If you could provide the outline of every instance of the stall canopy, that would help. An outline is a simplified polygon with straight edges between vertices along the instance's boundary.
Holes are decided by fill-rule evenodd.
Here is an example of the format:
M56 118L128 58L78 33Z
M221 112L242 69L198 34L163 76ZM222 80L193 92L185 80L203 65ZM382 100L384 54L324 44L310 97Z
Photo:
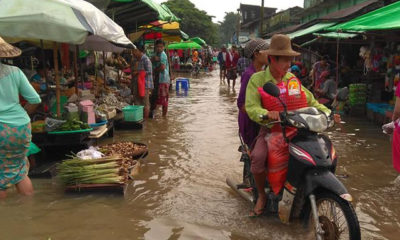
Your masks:
M180 30L180 26L179 22L154 21L146 25L140 27L140 29L142 29L149 33L145 34L145 39L155 39L162 38L166 41L171 42L176 41L174 42L178 42L182 40L187 40L190 38L187 34Z
M168 7L164 4L159 4L151 0L124 0L120 1L100 0L89 0L100 6L106 6L104 11L128 33L136 32L140 26L145 25L151 22L159 20L170 22L177 22L181 20L174 15Z
M100 38L122 47L133 48L134 46L130 40L126 37L122 28L108 17L101 11L88 2L81 0L43 0L39 1L23 0L16 0L10 1L4 0L0 0L0 30L1 36L25 39L38 39L75 44L83 44L89 35L95 35Z
M201 49L202 47L198 44L194 42L190 41L185 41L187 42L173 43L168 45L167 49L175 50L176 49Z
M203 46L207 45L205 41L206 40L201 39L203 38L197 37L193 37L195 38L190 38L190 41L196 42L198 44L202 46Z
M331 26L337 23L331 22L321 22L304 29L299 30L295 32L288 34L288 36L292 39L310 34L314 33L323 29Z
M164 41L171 42L177 42L183 40L188 40L189 38L189 36L185 33L183 31L179 30L179 31L175 33L171 32L166 32L162 34L162 37Z
M352 33L343 33L333 32L330 32L326 33L314 33L313 35L315 36L329 38L342 39L346 39L353 38L357 36L358 36L358 34Z
M364 31L381 30L400 29L400 0L394 3L381 8L363 15L347 22L339 24L335 26L329 28L326 30L333 31Z

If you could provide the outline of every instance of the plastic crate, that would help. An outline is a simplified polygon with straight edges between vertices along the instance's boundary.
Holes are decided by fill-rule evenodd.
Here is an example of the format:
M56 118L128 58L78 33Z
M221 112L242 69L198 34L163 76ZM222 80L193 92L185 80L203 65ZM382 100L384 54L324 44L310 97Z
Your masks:
M135 122L142 121L143 119L143 110L144 106L134 106L130 105L123 108L124 120L128 122Z

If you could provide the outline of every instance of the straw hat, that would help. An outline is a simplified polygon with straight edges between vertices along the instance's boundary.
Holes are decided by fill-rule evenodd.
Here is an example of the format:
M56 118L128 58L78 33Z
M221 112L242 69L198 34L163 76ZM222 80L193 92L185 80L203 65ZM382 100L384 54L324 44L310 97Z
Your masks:
M16 57L20 55L21 55L21 50L18 48L11 45L4 41L4 39L0 37L0 58L9 58Z
M246 43L244 50L245 57L250 58L251 58L256 51L265 50L266 50L270 47L269 46L268 42L262 39L258 38L257 39L253 39Z
M267 50L266 51L268 55L273 56L287 56L292 57L301 55L300 54L300 53L293 50L291 46L291 42L290 38L286 35L282 34L276 34L272 36L269 49Z

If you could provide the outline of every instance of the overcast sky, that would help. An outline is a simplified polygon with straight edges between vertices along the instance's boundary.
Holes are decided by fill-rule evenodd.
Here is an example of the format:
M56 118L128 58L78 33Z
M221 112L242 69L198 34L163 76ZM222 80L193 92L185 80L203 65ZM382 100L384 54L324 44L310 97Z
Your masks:
M261 5L261 0L189 0L196 5L196 7L207 12L210 15L216 17L212 20L215 22L222 21L224 16L225 16L225 12L232 12L232 11L236 12L240 5L240 3L246 4L257 5ZM265 7L273 7L278 9L278 11L287 9L291 7L298 6L303 7L304 0L265 0L264 3ZM156 2L161 3L167 0L155 0Z

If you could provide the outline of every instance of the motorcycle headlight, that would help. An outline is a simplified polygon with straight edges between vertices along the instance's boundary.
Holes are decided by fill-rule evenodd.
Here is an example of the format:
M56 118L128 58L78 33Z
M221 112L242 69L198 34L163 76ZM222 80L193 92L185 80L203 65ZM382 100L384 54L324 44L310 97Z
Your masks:
M302 123L292 119L289 119L290 124L295 127L298 128L305 128L305 125Z
M328 124L327 117L323 114L314 115L306 114L300 114L300 115L307 123L309 130L315 132L320 133L324 131L328 128Z

